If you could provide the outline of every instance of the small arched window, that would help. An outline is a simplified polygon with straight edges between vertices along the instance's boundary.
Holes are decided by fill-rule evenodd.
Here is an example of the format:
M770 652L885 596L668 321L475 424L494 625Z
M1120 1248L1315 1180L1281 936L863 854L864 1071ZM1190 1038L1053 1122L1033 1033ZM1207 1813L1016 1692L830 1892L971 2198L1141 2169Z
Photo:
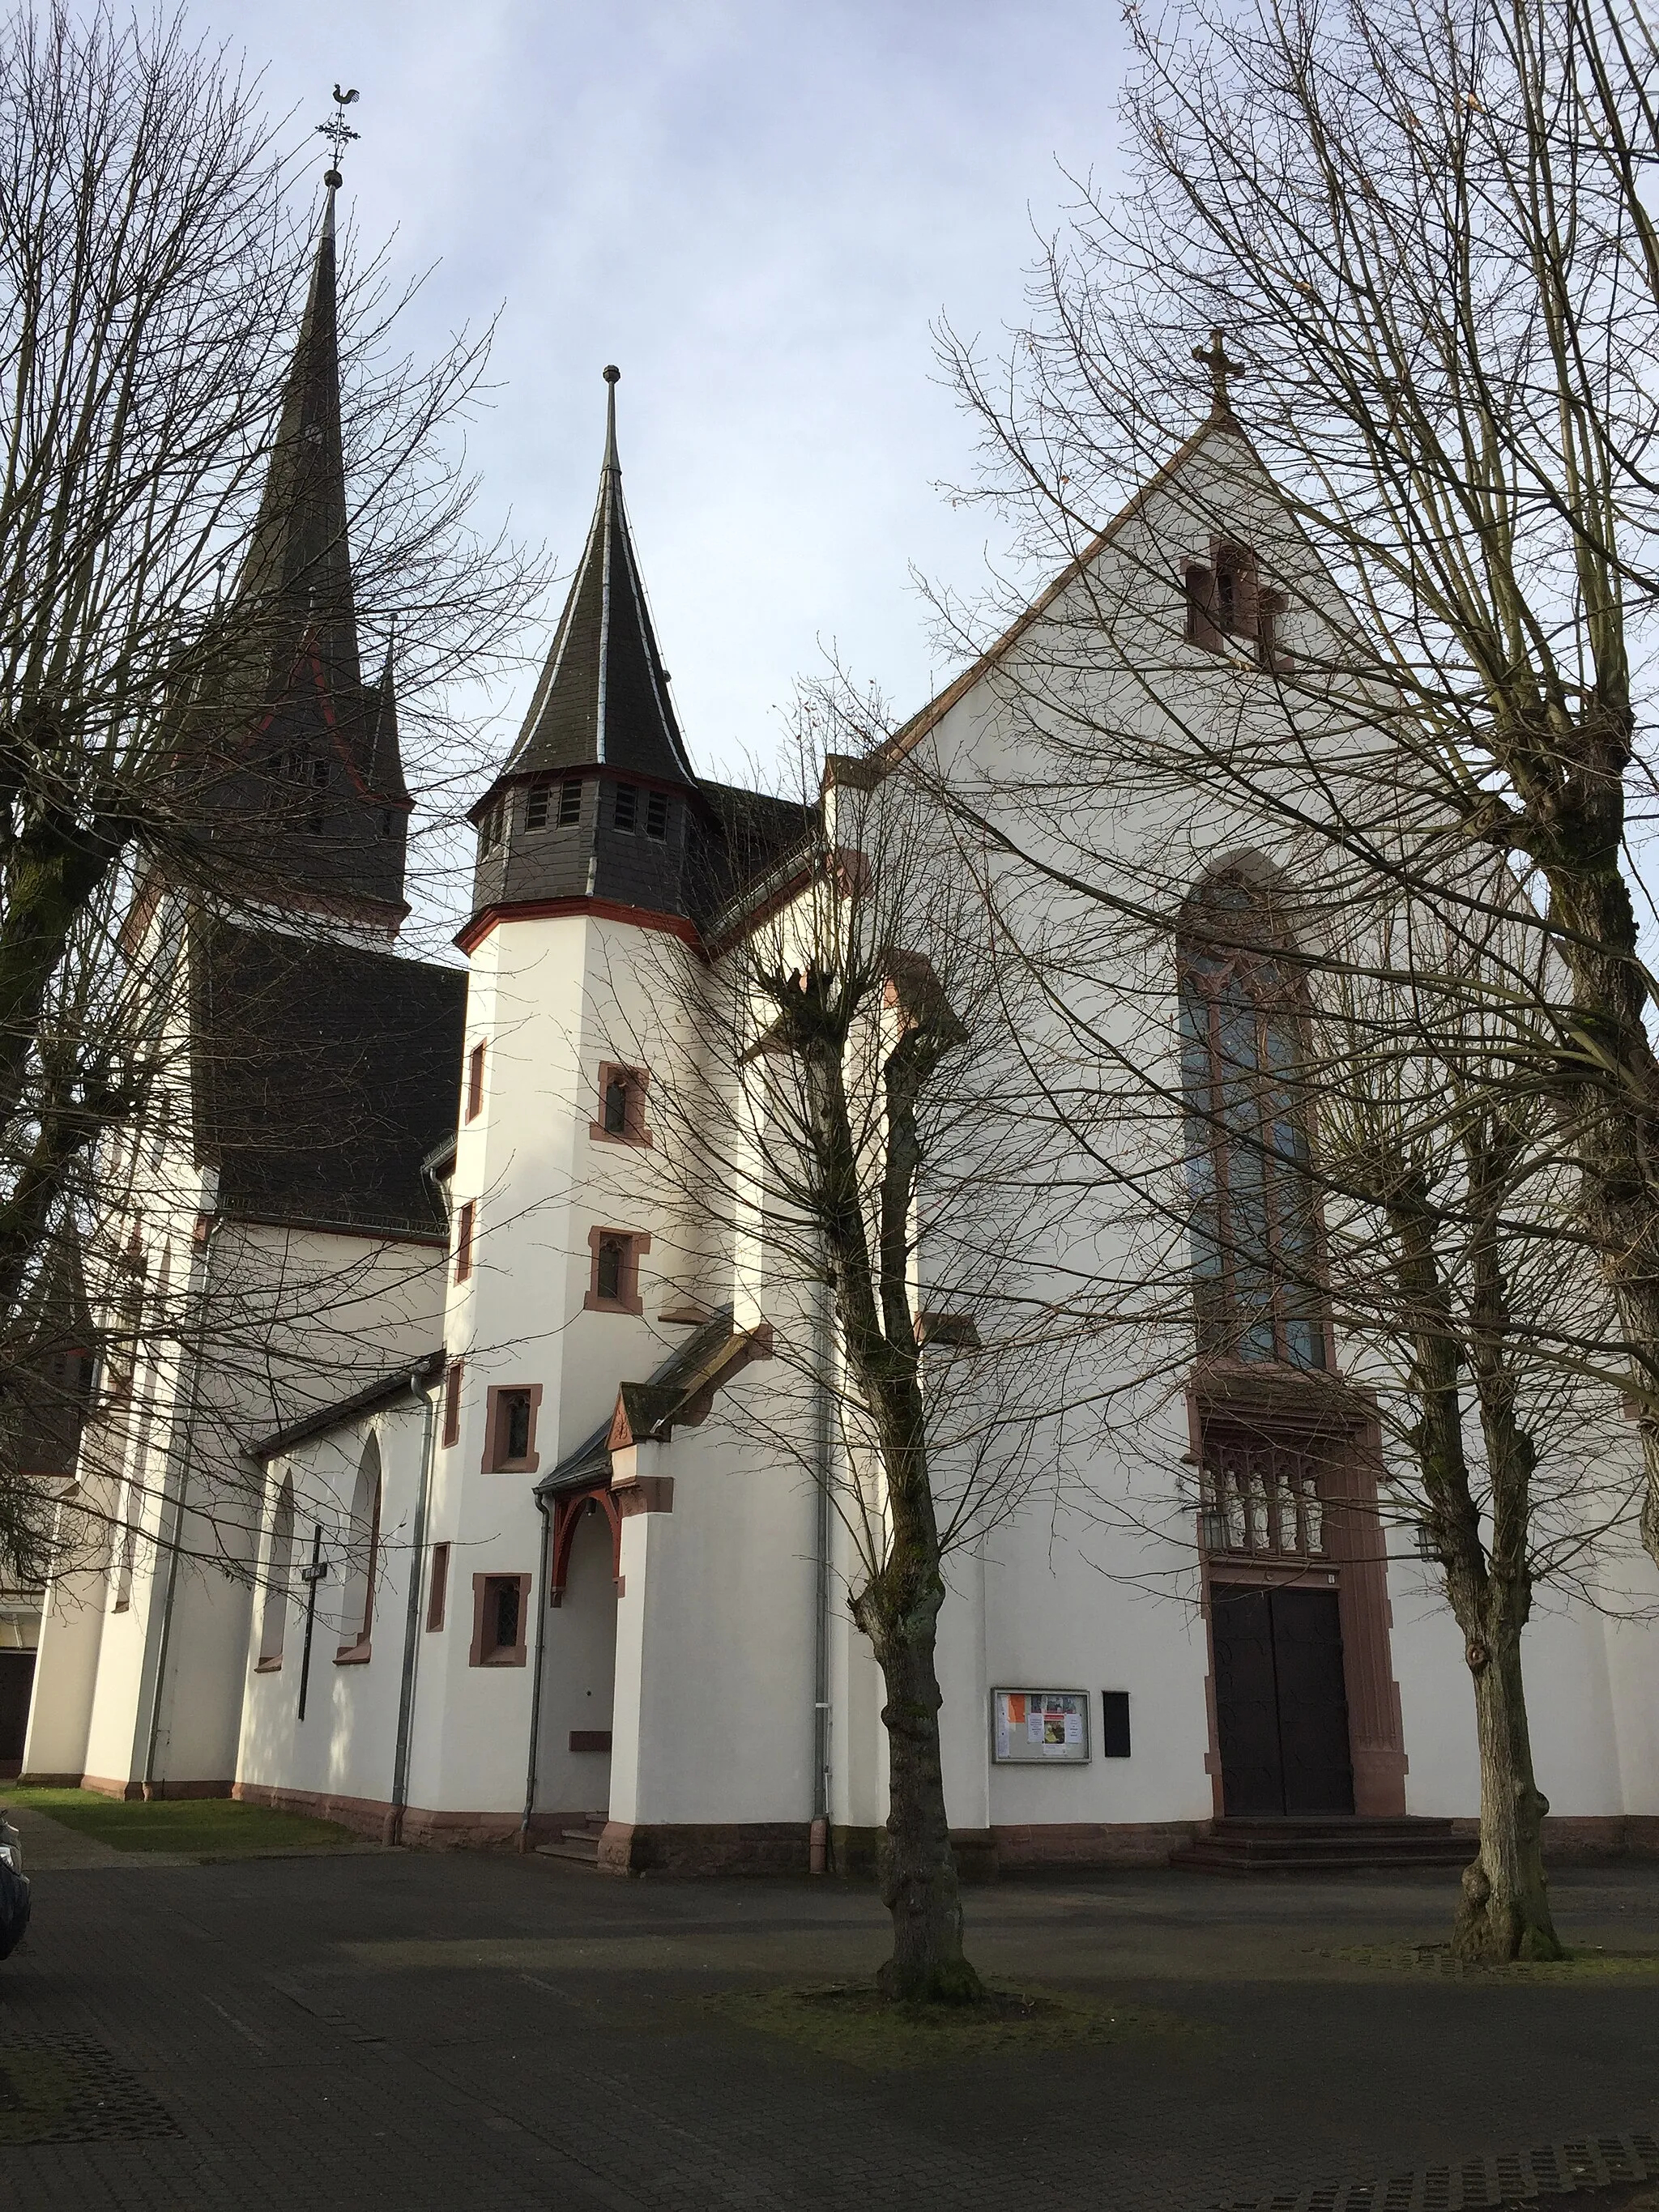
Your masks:
M283 1480L273 1517L262 1613L258 1662L259 1669L271 1672L281 1667L283 1656L295 1541L295 1505L292 1480Z
M1189 905L1180 943L1180 1021L1190 1188L1195 1306L1200 1354L1318 1369L1328 1364L1317 1205L1308 1146L1304 1026L1287 933L1267 888L1233 871L1210 880Z
M344 1563L344 1589L337 1659L367 1660L369 1655L381 1511L381 1468L378 1443L372 1436L365 1447L355 1485Z

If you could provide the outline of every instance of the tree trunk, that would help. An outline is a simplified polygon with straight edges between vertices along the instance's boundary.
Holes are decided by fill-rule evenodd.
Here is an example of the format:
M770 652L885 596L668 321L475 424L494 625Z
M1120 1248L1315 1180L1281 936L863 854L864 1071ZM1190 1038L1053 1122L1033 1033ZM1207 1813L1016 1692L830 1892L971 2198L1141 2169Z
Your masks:
M1548 1804L1535 1785L1522 1681L1519 1627L1501 1619L1469 1639L1466 1650L1475 1698L1481 1791L1480 1849L1465 1873L1453 1939L1454 1954L1472 1964L1498 1964L1519 1960L1556 1960L1566 1955L1553 1928L1541 1857L1541 1822Z
M878 1583L868 1591L856 1611L870 1619L870 1632L887 1693L882 1717L888 1738L890 1811L881 1846L879 1890L893 1921L893 1954L876 1977L882 1994L894 2000L970 2002L982 1995L981 1982L963 1952L963 1919L944 1792L938 1716L942 1701L935 1665L936 1625L945 1585L936 1569L909 1603L887 1607Z

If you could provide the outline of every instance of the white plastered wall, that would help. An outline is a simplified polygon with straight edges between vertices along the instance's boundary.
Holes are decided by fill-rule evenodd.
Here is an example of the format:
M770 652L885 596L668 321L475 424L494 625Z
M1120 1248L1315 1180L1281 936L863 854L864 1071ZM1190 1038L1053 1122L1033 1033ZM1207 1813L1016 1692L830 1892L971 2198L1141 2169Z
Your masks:
M398 1718L403 1684L410 1577L422 1574L412 1547L424 1431L424 1399L413 1389L385 1407L297 1447L270 1465L259 1552L261 1584L246 1657L237 1778L240 1784L380 1807L392 1802ZM380 1528L368 1661L340 1663L340 1653L354 1641L343 1612L348 1598L344 1550L359 1468L371 1443L379 1454L381 1485ZM259 1652L275 1505L284 1480L293 1482L295 1502L294 1550L279 1667L261 1666ZM325 1576L318 1582L304 1719L297 1716L308 1597L302 1571L311 1561L314 1532L320 1524ZM417 1625L415 1658L418 1670L422 1629Z

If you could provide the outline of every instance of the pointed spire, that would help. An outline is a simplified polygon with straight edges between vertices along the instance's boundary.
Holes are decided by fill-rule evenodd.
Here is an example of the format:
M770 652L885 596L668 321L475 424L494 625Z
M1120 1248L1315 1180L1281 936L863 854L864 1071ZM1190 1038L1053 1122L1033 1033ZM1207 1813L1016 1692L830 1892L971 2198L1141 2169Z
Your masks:
M605 444L595 513L550 653L518 740L501 772L508 776L599 764L644 777L694 785L696 779L672 703L624 507L617 436L616 389L621 372L611 364L603 372L607 388Z
M349 545L343 441L338 322L337 211L341 148L357 135L344 125L344 110L358 95L335 87L336 116L319 128L333 148L298 338L283 387L274 441L258 514L225 624L234 638L234 658L206 711L221 718L216 743L241 754L244 778L222 781L223 804L239 824L261 824L254 866L268 866L296 905L366 912L377 927L407 913L403 894L408 794L398 757L396 702L389 672L380 688L364 685Z
M367 762L367 779L370 793L377 798L395 802L408 801L409 795L401 765L394 675L395 623L388 641L380 680L374 694L375 702Z
M284 390L277 434L253 536L237 587L239 600L258 595L275 620L274 654L292 653L307 642L317 654L331 690L357 686L361 674L349 546L340 404L335 203L340 173L327 173L325 210L296 348Z

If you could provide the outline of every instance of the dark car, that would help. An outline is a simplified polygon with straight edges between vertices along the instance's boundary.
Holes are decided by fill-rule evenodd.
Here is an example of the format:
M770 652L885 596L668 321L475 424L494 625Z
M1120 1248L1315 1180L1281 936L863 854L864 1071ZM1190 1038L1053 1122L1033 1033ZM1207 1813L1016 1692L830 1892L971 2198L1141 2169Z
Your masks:
M17 1946L27 1929L31 1910L31 1886L22 1869L22 1847L17 1829L0 1810L0 1960L7 1957Z

